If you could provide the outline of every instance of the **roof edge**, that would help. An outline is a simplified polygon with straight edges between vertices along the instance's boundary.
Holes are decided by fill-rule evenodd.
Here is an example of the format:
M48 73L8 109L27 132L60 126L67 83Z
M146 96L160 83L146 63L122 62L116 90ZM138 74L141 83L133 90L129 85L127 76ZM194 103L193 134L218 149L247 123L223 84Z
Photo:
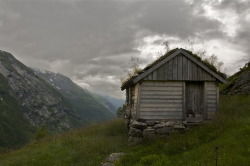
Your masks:
M187 57L199 66L209 73L220 81L221 83L228 84L228 81L214 71L212 70L204 64L185 51L185 50L181 48L180 51L181 49L181 53Z

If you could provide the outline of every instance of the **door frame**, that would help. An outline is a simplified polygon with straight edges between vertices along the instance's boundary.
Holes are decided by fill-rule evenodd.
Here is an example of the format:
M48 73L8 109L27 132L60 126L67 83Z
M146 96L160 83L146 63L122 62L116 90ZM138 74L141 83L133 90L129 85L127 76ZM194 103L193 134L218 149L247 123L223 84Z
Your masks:
M184 107L183 112L183 120L187 120L191 117L187 118L186 114L188 107L187 101L188 103L187 96L187 84L189 83L193 83L191 82L196 83L201 83L202 87L201 93L202 99L202 119L205 120L206 118L206 82L204 81L184 81L183 84L183 109ZM196 117L194 118L190 118L192 119L199 119Z

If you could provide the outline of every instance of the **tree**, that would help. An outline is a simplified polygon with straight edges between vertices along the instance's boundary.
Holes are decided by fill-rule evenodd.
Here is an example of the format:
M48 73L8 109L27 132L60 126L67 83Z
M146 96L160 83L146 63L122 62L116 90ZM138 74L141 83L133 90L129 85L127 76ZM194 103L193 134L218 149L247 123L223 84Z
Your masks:
M170 50L170 45L168 41L164 41L163 44L164 45L166 50L165 54L169 52Z
M123 106L118 108L116 114L117 118L118 117L124 118L126 109L126 107L124 104Z

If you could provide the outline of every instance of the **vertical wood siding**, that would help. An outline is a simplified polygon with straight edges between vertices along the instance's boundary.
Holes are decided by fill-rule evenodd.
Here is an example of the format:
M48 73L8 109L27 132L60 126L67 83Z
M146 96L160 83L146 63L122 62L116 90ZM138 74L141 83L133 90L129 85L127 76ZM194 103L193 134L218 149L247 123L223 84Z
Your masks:
M144 78L144 80L178 80L207 81L215 81L216 79L210 74L197 65L192 61L187 58L181 54L179 54L169 61L154 71Z
M203 92L203 82L187 82L186 85L186 108L187 110L191 110L195 113L195 117L203 117L204 113L204 101Z
M218 88L215 82L206 82L206 106L207 114L207 118L210 119L214 117L216 110L217 112L218 103L219 99L218 90L217 90Z
M140 87L140 95L139 100L141 101L137 104L140 104L139 108L138 117L138 118L142 119L151 120L182 120L183 116L183 83L181 82L172 82L174 81L169 82L161 81L163 82L143 81Z

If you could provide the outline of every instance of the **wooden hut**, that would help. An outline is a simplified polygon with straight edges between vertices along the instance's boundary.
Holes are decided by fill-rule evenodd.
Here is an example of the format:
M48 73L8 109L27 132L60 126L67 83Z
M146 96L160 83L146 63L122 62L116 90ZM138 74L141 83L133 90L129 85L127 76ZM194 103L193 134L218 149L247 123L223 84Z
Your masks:
M126 90L126 95L127 115L130 119L146 121L198 121L209 120L214 117L215 113L218 109L219 103L219 83L228 83L221 75L211 68L211 66L207 65L197 56L192 54L192 52L178 48L171 51L148 66L137 75L130 78L124 82L121 88L122 90Z

